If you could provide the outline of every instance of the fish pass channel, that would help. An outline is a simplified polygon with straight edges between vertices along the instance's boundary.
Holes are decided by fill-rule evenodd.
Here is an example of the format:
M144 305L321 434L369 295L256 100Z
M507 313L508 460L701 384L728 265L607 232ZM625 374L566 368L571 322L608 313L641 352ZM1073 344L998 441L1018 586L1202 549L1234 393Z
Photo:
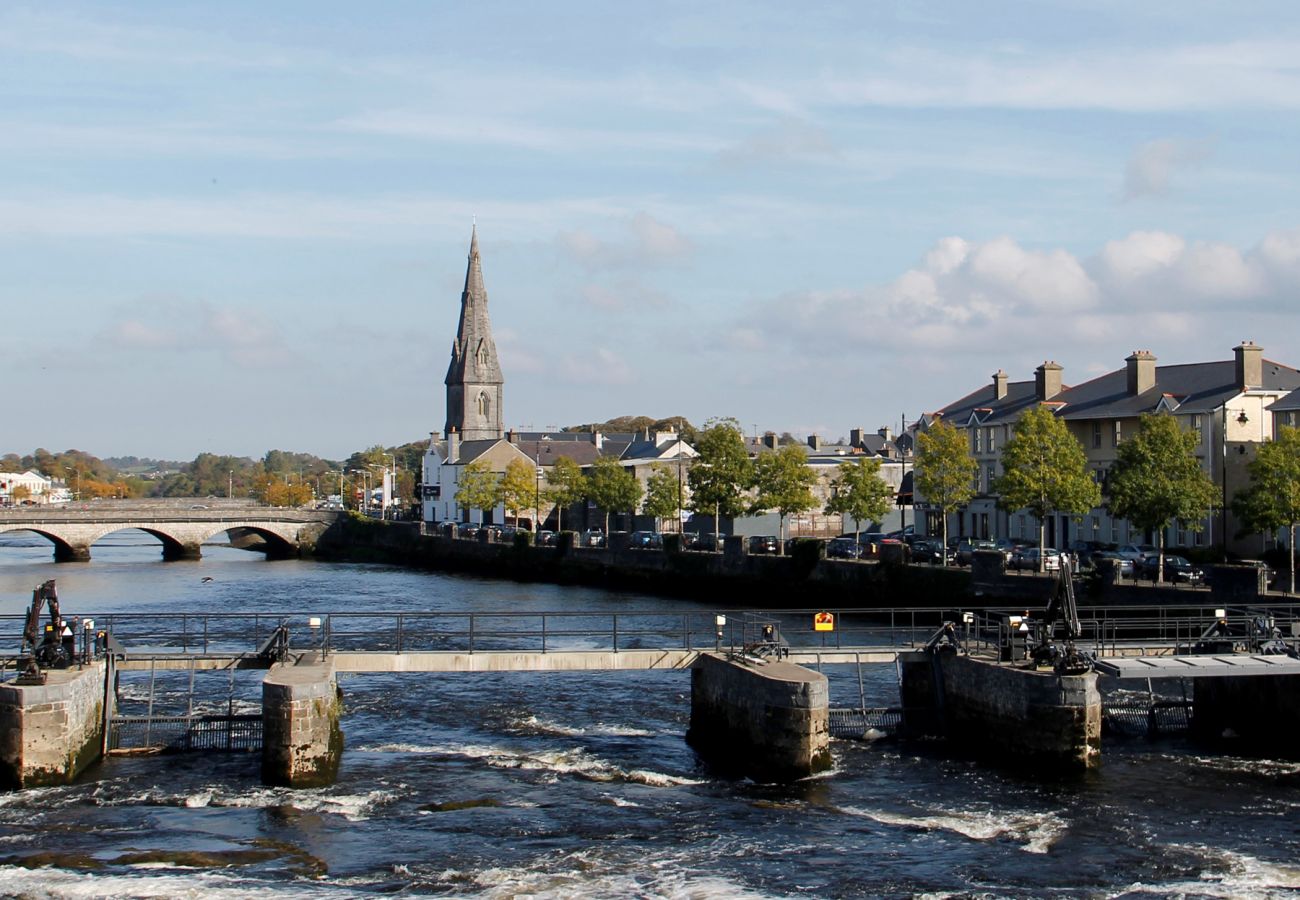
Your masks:
M670 896L723 897L976 895L998 897L1282 897L1300 891L1300 765L1282 760L1203 754L1180 738L1108 740L1102 769L1078 779L1047 780L986 768L925 748L904 750L890 740L833 742L833 770L785 788L719 778L703 768L684 741L691 689L680 671L593 673L496 673L344 676L346 746L338 784L300 791L262 787L253 756L232 753L108 759L70 787L41 789L0 797L0 894L64 897L262 896L347 897L386 894L473 896ZM68 614L89 597L96 612L383 610L486 612L663 608L659 597L455 577L377 566L271 562L240 551L207 546L201 561L163 563L151 538L124 533L96 544L92 563L55 566L44 540L11 538L0 547L0 614L23 613L34 585L55 577ZM258 672L204 692L219 709L252 712L260 701ZM888 707L897 696L895 673L888 665L862 667L869 704ZM855 666L826 666L833 706L856 706L859 691ZM187 703L185 675L159 692L177 708ZM123 693L146 696L147 675L124 676Z

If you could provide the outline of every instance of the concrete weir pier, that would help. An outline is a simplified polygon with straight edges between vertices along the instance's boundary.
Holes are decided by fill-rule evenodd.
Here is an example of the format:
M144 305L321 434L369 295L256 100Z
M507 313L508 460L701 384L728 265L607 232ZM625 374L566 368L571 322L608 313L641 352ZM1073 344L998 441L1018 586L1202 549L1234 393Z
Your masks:
M763 782L788 782L827 769L831 764L829 745L829 686L824 675L787 662L749 657L732 658L720 653L703 653L692 668L692 706L687 742L712 764L725 771L733 771Z
M11 681L0 686L0 790L69 784L86 768L101 757L104 737L107 663L100 661L83 666L47 672L45 684L23 685Z
M981 758L1042 769L1063 771L1084 770L1100 764L1102 708L1096 673L1063 675L940 651L916 651L898 655L905 730L912 736L944 736L957 750Z
M335 782L343 750L343 734L340 723L342 699L333 668L329 663L301 665L278 664L269 671L263 682L263 729L262 780L266 785L299 788L326 786Z

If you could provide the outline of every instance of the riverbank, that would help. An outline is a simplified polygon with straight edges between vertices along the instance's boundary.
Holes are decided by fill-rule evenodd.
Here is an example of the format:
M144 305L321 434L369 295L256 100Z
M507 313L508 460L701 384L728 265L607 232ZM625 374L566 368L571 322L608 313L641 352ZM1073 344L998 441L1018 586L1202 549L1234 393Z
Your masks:
M834 560L821 557L816 544L798 546L791 556L748 555L741 540L729 540L721 553L619 547L616 534L610 548L577 547L565 534L557 546L537 547L521 543L496 543L421 533L419 524L343 517L318 539L314 555L323 560L383 563L525 581L579 585L733 603L754 607L790 608L836 606L873 607L928 606L957 608L975 605L1022 605L1032 608L1046 605L1054 575L1009 574L990 557L967 569L905 564L900 560L860 561ZM1260 598L1236 573L1225 572L1212 591L1096 580L1080 602L1102 605L1184 605L1251 602Z

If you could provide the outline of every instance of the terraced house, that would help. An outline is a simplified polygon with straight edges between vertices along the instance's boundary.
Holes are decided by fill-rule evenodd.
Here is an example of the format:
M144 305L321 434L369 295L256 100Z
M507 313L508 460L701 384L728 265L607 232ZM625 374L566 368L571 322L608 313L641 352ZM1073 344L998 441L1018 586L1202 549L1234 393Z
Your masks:
M1262 348L1249 340L1235 346L1231 360L1160 366L1151 351L1136 350L1126 359L1124 367L1071 387L1064 383L1062 366L1049 361L1036 368L1034 381L1011 382L1000 369L988 384L932 414L967 432L972 454L979 464L975 499L949 522L949 533L976 537L1037 539L1037 522L1028 512L999 510L992 480L1001 473L1001 451L1023 411L1038 404L1050 405L1084 448L1089 464L1104 489L1107 473L1125 436L1133 433L1142 414L1162 412L1176 416L1184 428L1198 435L1198 460L1221 491L1223 508L1206 518L1198 532L1179 522L1165 535L1168 546L1224 545L1235 553L1254 553L1260 549L1260 536L1236 537L1239 526L1229 510L1232 497L1249 482L1245 466L1253 457L1253 448L1272 437L1275 425L1295 421L1300 404L1300 370L1263 358ZM1073 540L1095 540L1118 543L1153 542L1154 535L1140 533L1125 520L1112 518L1103 506L1081 518L1055 514L1046 524L1048 544L1065 548ZM938 513L930 512L920 518L930 534L939 533Z

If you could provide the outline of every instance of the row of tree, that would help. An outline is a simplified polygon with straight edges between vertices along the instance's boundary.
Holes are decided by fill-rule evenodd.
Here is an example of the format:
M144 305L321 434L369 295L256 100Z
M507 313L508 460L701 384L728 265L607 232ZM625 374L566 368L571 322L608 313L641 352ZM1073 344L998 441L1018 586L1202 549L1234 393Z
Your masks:
M502 506L518 520L521 512L548 503L559 509L558 526L562 528L563 509L585 499L604 511L606 530L610 512L641 512L658 520L671 518L686 510L713 517L716 541L720 518L770 511L779 513L782 548L787 517L812 510L821 503L811 490L818 476L808 466L807 452L799 445L784 446L751 460L739 424L730 420L714 420L696 434L697 457L689 468L687 493L678 475L665 465L654 466L643 489L636 476L613 457L600 457L585 475L574 461L562 455L546 475L544 488L541 473L524 460L513 460L502 474L495 473L481 460L463 468L455 500L462 508L484 510ZM879 476L879 459L863 457L840 465L825 511L850 515L858 522L879 520L887 513L896 495Z
M1156 579L1163 580L1164 533L1176 521L1189 530L1199 530L1218 498L1215 486L1196 458L1197 436L1180 428L1172 415L1142 415L1134 437L1121 443L1106 478L1106 497L1088 466L1083 448L1069 432L1066 423L1042 405L1026 412L1019 420L1001 455L1003 473L993 480L992 490L997 494L999 507L1007 511L1028 510L1039 522L1040 567L1044 548L1046 519L1055 512L1079 516L1104 505L1112 515L1157 534L1159 557ZM948 515L966 505L976 493L977 462L971 457L965 434L941 420L918 435L914 486L930 506L941 514L946 549Z

